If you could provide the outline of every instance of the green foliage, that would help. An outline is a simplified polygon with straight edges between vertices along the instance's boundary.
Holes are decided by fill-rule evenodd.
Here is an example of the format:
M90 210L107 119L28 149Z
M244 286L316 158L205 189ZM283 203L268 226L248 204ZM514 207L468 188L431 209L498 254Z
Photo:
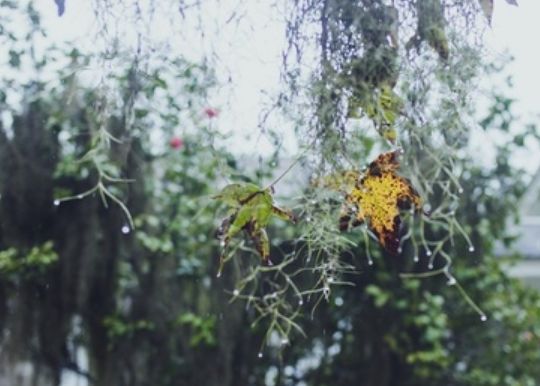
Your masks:
M216 319L213 315L208 317L202 317L192 313L185 313L177 317L176 322L177 325L185 325L189 326L191 330L190 335L190 344L192 347L196 347L202 344L210 346L215 346L216 344L215 329Z
M103 324L107 330L108 335L112 341L120 339L126 339L133 338L134 335L140 332L153 330L155 327L152 322L147 320L143 320L127 321L117 315L113 315L103 318Z
M22 253L15 248L9 248L0 252L0 275L12 276L16 275L25 278L30 278L34 275L38 275L43 273L58 261L58 256L53 247L53 241L48 241L41 245L32 247L27 253Z

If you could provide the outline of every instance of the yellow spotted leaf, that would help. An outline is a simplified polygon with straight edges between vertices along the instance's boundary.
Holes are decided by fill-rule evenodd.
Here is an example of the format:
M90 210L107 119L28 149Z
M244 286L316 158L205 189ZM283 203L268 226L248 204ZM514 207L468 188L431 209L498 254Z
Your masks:
M339 221L341 230L344 231L361 224L367 222L383 248L393 255L397 255L399 246L399 231L401 222L400 215L400 209L406 209L412 206L418 209L421 205L421 200L418 194L407 179L395 173L399 167L397 151L380 154L377 159L370 164L366 172L347 193L342 208Z

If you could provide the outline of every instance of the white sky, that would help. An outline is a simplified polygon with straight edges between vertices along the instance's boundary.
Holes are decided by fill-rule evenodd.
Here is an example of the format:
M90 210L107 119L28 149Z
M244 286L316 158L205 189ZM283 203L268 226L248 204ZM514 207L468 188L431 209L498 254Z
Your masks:
M198 55L215 51L219 60L218 73L223 80L231 79L230 85L225 85L210 103L221 109L221 114L217 122L221 130L235 134L235 141L248 152L255 150L263 154L270 152L274 147L263 137L258 137L257 121L262 108L270 100L267 95L275 95L279 87L278 81L281 62L281 52L285 42L283 27L278 11L269 6L270 1L252 0L243 2L245 9L241 15L241 23L224 23L225 15L230 15L238 1L207 0L204 13L208 18L202 21L208 26L208 38L202 43L197 35L192 39L171 33L169 21L155 22L150 27L152 34L169 43L179 52L190 52L195 60ZM514 112L530 123L536 115L537 123L540 110L538 94L540 89L540 53L536 40L540 35L540 0L519 0L519 7L509 6L505 0L495 0L492 28L486 35L486 42L495 57L507 51L516 58L507 70L514 78L514 87L509 94L517 100ZM81 46L91 46L96 27L90 1L66 0L66 12L62 18L57 17L53 0L42 0L38 5L44 16L43 21L50 39L57 41L74 40ZM540 149L533 149L518 156L515 162L532 173L540 164ZM480 135L476 147L484 155L485 144L495 139ZM286 140L289 150L293 153L296 146L290 135ZM184 20L179 24L185 31L194 26ZM487 84L500 84L501 78L486 79ZM246 133L254 133L254 138L245 141ZM176 9L171 8L170 13L177 13Z

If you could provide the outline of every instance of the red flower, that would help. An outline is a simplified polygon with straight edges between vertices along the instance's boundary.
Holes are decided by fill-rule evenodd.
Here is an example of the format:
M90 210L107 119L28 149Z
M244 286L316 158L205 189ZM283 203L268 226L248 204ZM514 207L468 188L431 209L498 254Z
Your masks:
M211 119L216 117L219 115L219 111L217 109L210 107L208 107L204 109L204 112L207 117Z
M169 144L172 149L178 149L182 147L183 145L183 141L180 137L176 136L175 136L171 138Z

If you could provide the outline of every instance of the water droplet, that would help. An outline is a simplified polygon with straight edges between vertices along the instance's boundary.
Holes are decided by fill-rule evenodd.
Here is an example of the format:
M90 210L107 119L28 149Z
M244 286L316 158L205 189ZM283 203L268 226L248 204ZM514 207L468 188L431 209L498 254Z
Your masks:
M429 263L428 266L428 267L430 270L433 269L434 266L433 263Z
M484 314L482 314L480 318L481 321L483 322L487 321L487 316Z
M413 258L413 261L416 263L420 262L419 261L419 256L415 255Z
M220 271L216 274L216 278L220 278L222 274L222 272Z
M456 284L456 279L454 277L450 277L447 282L448 287L449 286L452 286Z
M330 288L327 286L326 285L323 289L323 295L326 297L328 297L330 292Z
M373 260L369 258L368 261L368 265L371 266L374 264Z
M405 152L403 148L400 148L399 151L400 154L404 154Z
M53 201L54 206L59 206L60 204L60 200L57 200L57 199Z
M427 249L426 251L426 255L429 256L433 255L432 254L431 250Z
M475 250L474 246L470 245L472 246L469 246L468 250L470 251L468 252L474 252Z
M313 199L312 201L311 199L311 204L313 205L317 204L317 200Z
M402 247L398 247L397 251L399 255L400 254L402 253Z
M463 188L460 187L458 190L458 193L461 194L464 192Z
M298 301L298 305L301 306L303 305L303 300L301 299Z
M328 283L333 283L335 279L333 277L329 277L328 279Z
M263 357L263 353L261 352L258 353L258 358L262 358Z
M225 247L225 243L226 244L224 240L221 240L220 242L220 246L223 247Z
M238 296L240 293L241 292L237 289L236 288L233 292L234 297L235 296Z
M280 345L286 345L290 342L289 341L287 338L283 338L280 343L282 344Z
M82 199L84 196L81 194L77 195L78 200L79 199Z
M310 222L311 221L311 217L307 216L309 217L306 217L306 222Z
M131 230L129 226L128 225L124 225L121 229L121 230L123 234L127 234L130 233Z

